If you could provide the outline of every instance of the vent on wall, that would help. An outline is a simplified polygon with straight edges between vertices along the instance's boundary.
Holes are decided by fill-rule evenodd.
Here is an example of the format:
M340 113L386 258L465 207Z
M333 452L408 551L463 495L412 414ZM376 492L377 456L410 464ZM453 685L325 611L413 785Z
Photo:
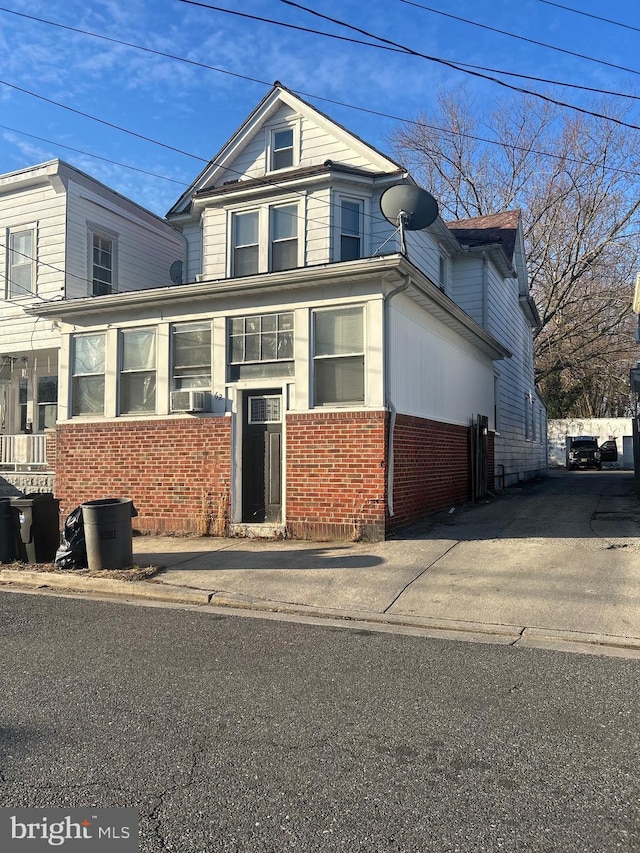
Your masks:
M170 407L172 412L200 412L205 411L205 392L193 390L173 390L170 395Z

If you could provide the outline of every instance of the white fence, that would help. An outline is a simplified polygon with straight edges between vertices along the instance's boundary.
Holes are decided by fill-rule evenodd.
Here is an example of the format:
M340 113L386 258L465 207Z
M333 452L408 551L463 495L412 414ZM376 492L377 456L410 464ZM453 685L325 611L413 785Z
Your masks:
M47 463L46 454L46 436L42 434L21 434L17 435L0 435L0 467L16 470L35 467L46 467Z

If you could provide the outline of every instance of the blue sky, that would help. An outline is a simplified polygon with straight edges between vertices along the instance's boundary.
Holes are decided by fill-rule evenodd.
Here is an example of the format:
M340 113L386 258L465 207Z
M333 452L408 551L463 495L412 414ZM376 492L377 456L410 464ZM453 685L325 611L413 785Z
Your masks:
M414 56L333 39L172 0L0 0L0 174L60 157L162 216L278 79L370 143L386 151L388 137L399 122L352 108L357 106L409 120L430 109L439 88L467 87L480 102L505 98L507 91L498 85ZM477 65L630 94L640 93L640 12L636 0L558 0L559 5L536 0L415 0L415 4L399 0L300 0L300 5L423 53L453 62ZM279 0L201 0L208 5L356 39L365 37ZM509 82L584 106L586 95L577 90L506 77ZM603 61L594 62L520 40L438 14L433 9ZM216 71L115 43L127 42L221 69ZM6 10L109 37L110 42L19 16ZM79 115L84 112L145 137L149 142ZM632 103L627 120L640 126L640 103ZM623 28L558 6L628 24ZM157 178L110 163L114 160L155 174ZM76 114L34 95L72 107ZM152 139L179 151L153 144Z

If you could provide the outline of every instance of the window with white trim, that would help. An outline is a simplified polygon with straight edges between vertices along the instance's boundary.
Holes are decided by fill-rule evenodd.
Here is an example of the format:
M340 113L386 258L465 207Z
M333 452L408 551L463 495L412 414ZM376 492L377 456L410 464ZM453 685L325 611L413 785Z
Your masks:
M72 416L91 415L103 415L105 402L105 335L101 333L74 336L72 343L71 369L72 375Z
M290 167L294 165L294 127L275 128L271 132L271 170L277 170Z
M340 261L347 261L362 258L363 226L363 201L343 198L340 205Z
M259 211L254 211L233 214L232 227L233 253L232 262L233 277L240 277L257 274L259 270Z
M364 403L364 312L361 306L350 306L334 309L318 310L314 312L314 405L318 406L335 404Z
M233 212L231 216L231 277L242 277L270 271L274 272L295 268L300 265L300 249L298 219L300 214L298 202L260 207L256 210L246 210Z
M298 264L298 231L297 224L298 208L296 204L281 206L274 206L270 208L270 248L271 258L269 267L271 271L280 271L295 268Z
M116 268L117 252L117 239L115 235L98 229L91 228L89 232L90 248L90 269L91 293L95 296L107 295L117 291Z
M211 347L212 337L210 321L202 323L180 323L172 326L172 390L211 388L212 365L212 352Z
M121 330L120 365L119 409L120 414L130 414L156 412L156 330L151 328Z
M36 227L23 227L7 231L7 243L6 299L13 299L33 295L36 291Z

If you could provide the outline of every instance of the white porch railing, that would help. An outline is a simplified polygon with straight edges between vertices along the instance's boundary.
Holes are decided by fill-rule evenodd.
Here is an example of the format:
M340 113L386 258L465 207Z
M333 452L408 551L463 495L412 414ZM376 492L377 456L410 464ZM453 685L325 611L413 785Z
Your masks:
M0 467L17 470L23 468L29 469L35 467L46 468L47 463L46 454L46 436L42 434L20 434L16 435L0 435Z

